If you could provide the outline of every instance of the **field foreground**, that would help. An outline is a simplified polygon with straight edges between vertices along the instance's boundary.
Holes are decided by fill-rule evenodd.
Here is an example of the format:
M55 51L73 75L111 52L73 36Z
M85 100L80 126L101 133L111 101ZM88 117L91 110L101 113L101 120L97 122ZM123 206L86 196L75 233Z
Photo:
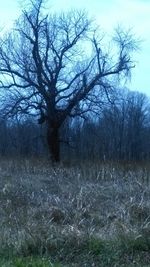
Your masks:
M109 266L139 266L146 267L150 266L150 167L143 165L139 166L127 164L97 163L91 163L75 164L71 166L64 165L52 167L48 162L43 162L39 160L0 160L0 266L5 267L22 267L26 266L33 267L54 267L87 266L91 267L98 266L102 267Z

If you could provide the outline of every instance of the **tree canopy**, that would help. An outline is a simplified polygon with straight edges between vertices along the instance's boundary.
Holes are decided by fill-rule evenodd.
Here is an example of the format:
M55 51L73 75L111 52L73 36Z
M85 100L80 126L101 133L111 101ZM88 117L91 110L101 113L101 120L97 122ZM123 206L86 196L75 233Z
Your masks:
M16 22L13 30L0 38L0 83L2 107L2 111L5 116L20 116L26 114L30 114L38 117L38 124L46 123L47 127L47 141L52 158L55 162L60 160L60 140L59 133L61 127L68 117L73 116L82 116L87 112L97 112L102 103L102 96L105 94L108 98L115 79L126 77L134 66L134 64L131 58L131 53L135 47L135 43L130 32L125 32L121 30L116 31L116 34L109 49L104 44L101 32L88 17L86 13L78 10L59 14L45 14L44 4L44 0L30 1L30 5L23 11L21 16Z

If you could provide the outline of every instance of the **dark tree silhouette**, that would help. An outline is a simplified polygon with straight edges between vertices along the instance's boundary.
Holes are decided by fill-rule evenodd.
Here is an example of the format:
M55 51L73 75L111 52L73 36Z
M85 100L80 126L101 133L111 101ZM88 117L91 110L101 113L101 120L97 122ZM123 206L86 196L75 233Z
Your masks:
M16 23L14 28L10 33L0 39L0 86L4 103L3 108L3 112L8 116L19 116L23 114L30 114L39 116L38 123L47 123L47 141L52 158L55 162L60 160L60 129L66 119L70 116L81 116L86 112L95 112L100 105L102 94L106 94L109 98L109 90L111 90L113 80L123 75L127 75L133 66L133 63L130 57L130 53L134 48L134 42L131 35L120 30L116 31L116 36L113 40L117 47L111 51L102 51L104 46L103 39L99 34L98 30L94 28L93 24L84 12L76 11L58 15L45 15L44 0L39 0L35 1L30 1L30 6L22 15Z

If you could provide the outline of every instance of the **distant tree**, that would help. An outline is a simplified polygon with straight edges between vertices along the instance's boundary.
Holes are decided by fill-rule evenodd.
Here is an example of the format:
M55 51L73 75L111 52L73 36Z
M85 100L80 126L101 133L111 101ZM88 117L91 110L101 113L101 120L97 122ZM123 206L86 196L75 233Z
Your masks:
M47 123L47 140L50 153L53 161L60 161L60 129L63 124L69 117L82 116L87 112L96 112L101 104L102 96L105 93L109 98L109 91L112 88L113 82L116 78L128 75L130 71L133 67L133 63L130 57L130 52L135 48L135 44L130 33L126 33L120 30L116 31L116 35L113 40L116 45L112 51L103 50L103 44L102 37L84 12L76 11L58 15L45 15L44 0L31 0L30 4L16 23L15 28L9 33L1 37L0 42L0 87L2 92L3 108L3 113L8 116L19 116L29 114L39 116L38 124Z
M149 99L144 95L140 93L126 90L119 90L119 96L115 96L116 101L111 105L107 108L102 111L102 117L99 123L99 129L97 132L101 138L101 144L103 144L104 153L108 159L131 160L141 160L145 157L146 151L146 147L149 146L149 138L144 138L145 135L146 137L149 129L148 116L150 106Z
M128 159L131 160L137 160L142 159L142 157L144 153L143 147L145 142L144 137L145 133L145 129L148 122L149 102L147 97L143 94L138 92L130 92L127 97L126 110L126 134L125 132L126 138L126 154L128 154ZM148 144L148 138L147 140L147 146Z

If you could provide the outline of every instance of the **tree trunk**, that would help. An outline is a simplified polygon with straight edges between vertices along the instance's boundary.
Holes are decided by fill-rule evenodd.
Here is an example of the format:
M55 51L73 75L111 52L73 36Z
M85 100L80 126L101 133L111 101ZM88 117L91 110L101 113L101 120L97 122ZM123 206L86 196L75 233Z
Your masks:
M49 149L51 156L52 161L55 162L60 162L60 147L59 132L59 128L57 127L53 127L53 128L48 125L47 134L47 140Z

